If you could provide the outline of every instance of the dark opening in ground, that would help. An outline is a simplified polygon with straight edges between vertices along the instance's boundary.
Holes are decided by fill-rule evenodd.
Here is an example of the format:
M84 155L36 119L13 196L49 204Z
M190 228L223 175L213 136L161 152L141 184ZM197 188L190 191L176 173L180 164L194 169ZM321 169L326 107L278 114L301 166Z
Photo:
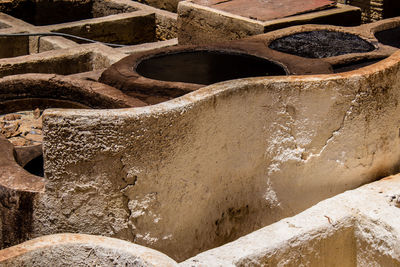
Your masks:
M44 165L43 156L44 155L41 155L37 157L28 162L24 167L25 170L32 174L37 176L44 177L44 168L43 163Z
M118 13L135 11L135 9L122 6L117 6L106 1L86 0L64 0L58 1L44 0L46 1L38 0L24 0L20 1L8 1L0 4L0 12L5 13L34 25L39 26L55 24L75 21L105 16Z
M334 65L333 68L334 73L338 73L350 71L360 69L360 68L374 64L384 59L385 58L382 58L378 59L366 59L358 61L342 64Z
M347 33L324 30L320 30L316 31L304 32L283 37L275 40L270 44L270 48L278 51L307 58L323 58L337 56L352 53L363 53L371 51L375 49L373 45L356 35Z
M375 33L375 37L377 38L380 43L394 47L399 48L400 48L400 27L395 27L397 28L394 28L382 31Z
M400 15L400 1L396 0L384 0L383 2L383 6L384 18L388 18L395 17Z
M268 60L254 56L236 53L217 51L191 51L189 52L184 52L160 55L145 59L138 64L136 71L141 75L150 79L174 82L181 82L207 85L223 81L241 78L278 75L286 75L284 68L277 64Z

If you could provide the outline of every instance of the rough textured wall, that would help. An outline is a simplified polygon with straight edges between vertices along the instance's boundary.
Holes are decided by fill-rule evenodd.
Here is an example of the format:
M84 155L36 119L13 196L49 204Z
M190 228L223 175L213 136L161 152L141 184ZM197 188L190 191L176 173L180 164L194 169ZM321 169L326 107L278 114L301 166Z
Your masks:
M201 253L183 262L180 266L283 266L306 266L311 267L328 266L332 267L385 266L400 266L399 231L398 217L400 213L400 201L398 193L400 189L400 175L397 174L344 193L323 201L299 214L282 220L220 247Z
M363 23L367 23L383 19L384 18L384 0L340 0L336 2L352 5L361 8L362 16L361 18Z
M176 12L178 4L178 3L183 0L134 0L157 8L159 8L173 12Z
M177 23L179 44L204 44L217 43L235 40L297 25L312 24L322 24L348 26L356 26L360 24L361 13L359 8L348 5L339 5L335 8L291 16L283 18L263 21L256 20L250 12L248 17L238 16L239 12L232 11L232 13L209 7L193 3L190 1L181 1L178 6L178 16Z
M160 250L176 259L181 260L209 248L218 246L261 227L305 209L323 199L396 171L400 154L399 121L399 53L380 63L355 72L336 75L246 79L222 83L207 87L175 100L153 106L135 109L91 111L77 110L47 111L44 116L44 144L45 170L48 181L45 194L35 202L34 234L39 235L57 232L81 232L119 237Z

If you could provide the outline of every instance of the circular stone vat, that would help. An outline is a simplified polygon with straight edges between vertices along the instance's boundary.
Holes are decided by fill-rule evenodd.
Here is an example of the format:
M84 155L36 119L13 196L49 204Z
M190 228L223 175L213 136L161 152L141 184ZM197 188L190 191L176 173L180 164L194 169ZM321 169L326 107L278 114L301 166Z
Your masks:
M183 52L163 54L147 58L140 61L136 68L138 74L150 79L173 82L180 82L207 85L223 81L242 78L251 77L286 75L284 68L276 63L263 58L245 54L220 51L183 51Z
M42 145L42 117L41 115L44 109L51 108L89 108L89 107L78 102L66 100L60 100L48 98L25 98L6 101L0 103L0 131L14 146L16 150L16 160L25 170L34 175L44 177L43 155L41 147Z
M308 58L324 58L354 53L366 53L374 50L375 48L372 44L353 34L335 31L321 30L316 31L302 32L279 38L271 42L269 48L285 53Z
M8 141L14 145L15 153L15 160L19 165L32 174L39 176L43 176L42 129L42 113L45 109L50 108L88 109L91 108L123 108L139 106L144 106L145 103L125 95L116 89L103 84L80 80L76 80L65 77L45 74L28 74L24 75L14 76L0 79L0 134L4 136Z
M285 65L269 59L265 52L265 46L263 45L256 49L253 48L251 53L245 52L248 50L247 46L242 45L240 46L214 46L210 47L188 46L179 46L159 49L135 54L124 58L111 66L102 73L99 81L119 89L128 95L139 99L148 104L155 104L169 100L187 94L207 85L228 80L252 77L283 75L289 74Z
M42 120L41 115L44 110L48 108L67 108L71 109L108 108L121 108L146 105L145 103L125 95L118 90L100 83L96 83L87 81L70 79L62 76L57 76L45 74L28 74L0 79L0 132L15 146L29 146L41 144L42 126Z
M382 31L376 32L375 35L376 39L381 43L385 45L388 45L393 47L400 48L400 27L396 27L394 28Z

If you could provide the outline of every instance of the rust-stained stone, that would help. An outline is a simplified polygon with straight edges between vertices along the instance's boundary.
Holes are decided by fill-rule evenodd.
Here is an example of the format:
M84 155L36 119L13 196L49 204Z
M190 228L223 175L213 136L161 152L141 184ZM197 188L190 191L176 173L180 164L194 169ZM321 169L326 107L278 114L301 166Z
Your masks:
M10 76L0 79L0 114L4 114L14 112L26 110L33 110L39 107L41 109L53 107L66 108L120 108L144 106L147 104L137 99L127 96L120 91L112 87L100 83L84 80L73 79L63 76L51 74L26 74L20 75Z
M209 7L241 16L262 21L264 21L281 18L304 13L331 8L336 5L333 1L325 0L310 0L306 1L300 0L224 0L191 0L191 2L201 5Z
M16 153L12 144L0 135L0 214L1 228L0 232L2 240L0 247L3 248L24 241L29 238L32 225L33 204L35 196L39 193L43 193L45 188L45 179L31 174L26 171L16 162L15 157Z

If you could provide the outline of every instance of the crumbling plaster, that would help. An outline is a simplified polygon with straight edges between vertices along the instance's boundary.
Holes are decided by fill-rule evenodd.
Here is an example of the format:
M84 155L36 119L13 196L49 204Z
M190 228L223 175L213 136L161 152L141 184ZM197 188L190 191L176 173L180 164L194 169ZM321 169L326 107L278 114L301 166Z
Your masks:
M357 71L334 75L257 78L230 81L209 86L174 100L148 107L118 110L46 110L44 117L44 145L45 171L48 181L45 193L35 199L33 234L37 236L58 232L81 232L118 237L157 249L178 260L182 260L210 248L218 246L285 217L293 215L326 198L397 171L399 154L399 81L399 52L384 61Z

